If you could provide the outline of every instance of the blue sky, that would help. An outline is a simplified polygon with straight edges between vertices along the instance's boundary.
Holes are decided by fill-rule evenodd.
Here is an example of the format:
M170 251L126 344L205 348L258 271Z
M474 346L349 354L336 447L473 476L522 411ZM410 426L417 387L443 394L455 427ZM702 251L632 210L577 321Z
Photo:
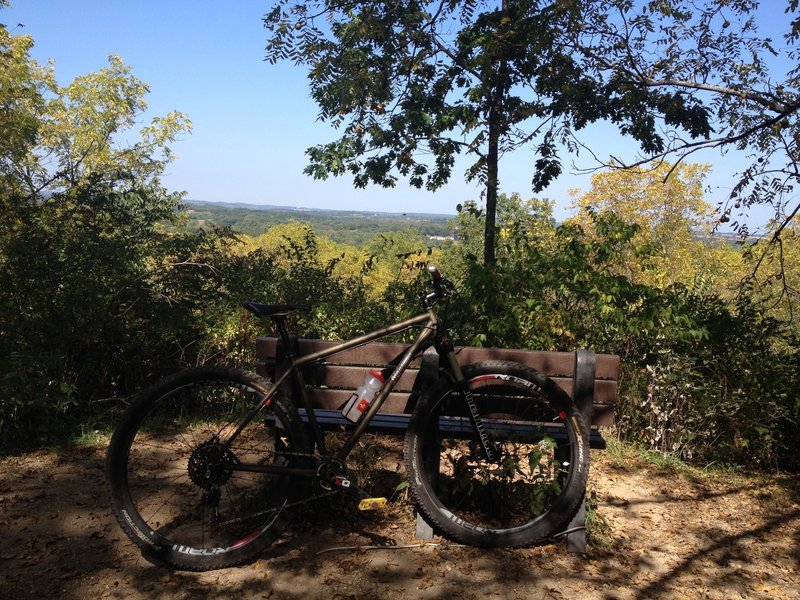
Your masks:
M15 34L30 34L36 42L32 56L43 63L54 59L57 78L64 85L76 76L105 67L108 54L119 54L138 78L150 84L149 116L162 115L173 109L187 114L193 123L193 133L172 146L177 157L162 181L169 189L187 192L188 199L282 205L317 208L436 213L455 213L456 204L471 199L480 200L480 186L464 182L462 175L469 161L458 162L450 184L434 193L412 189L401 181L395 189L353 189L350 177L316 181L303 174L306 148L335 138L335 131L316 120L317 108L309 96L304 70L289 63L270 65L263 60L267 35L260 21L269 4L264 0L237 0L233 2L198 0L139 0L131 3L109 0L12 0L12 8L0 10L0 20ZM532 153L522 150L501 163L501 191L529 197ZM562 218L568 201L568 188L589 188L589 177L568 171L540 195L558 201L557 217ZM708 200L713 203L725 196L725 187L730 185L730 173L719 167L739 162L730 155L724 162L712 156L701 159L715 163ZM601 124L590 133L594 140L606 140L604 153L616 152L613 129ZM589 157L581 159L581 166L590 166Z

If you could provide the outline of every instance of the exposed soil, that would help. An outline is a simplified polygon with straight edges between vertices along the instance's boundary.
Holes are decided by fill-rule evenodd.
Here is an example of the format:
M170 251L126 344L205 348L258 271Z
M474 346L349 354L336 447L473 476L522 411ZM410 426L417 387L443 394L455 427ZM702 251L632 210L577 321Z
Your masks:
M405 547L415 543L413 512L407 501L396 499L385 512L360 513L350 509L336 522L320 518L298 525L283 541L250 566L199 574L169 571L147 563L119 529L108 506L103 471L102 447L37 453L0 459L0 598L7 600L34 598L84 599L121 598L343 598L372 599L397 597L428 598L800 598L800 486L797 479L721 474L710 475L686 469L661 469L615 453L594 452L591 490L598 502L605 547L596 544L584 555L567 553L562 544L519 550L488 551L455 546L436 537L433 544ZM390 491L403 476L399 456L389 455L384 480ZM357 549L323 552L342 545Z

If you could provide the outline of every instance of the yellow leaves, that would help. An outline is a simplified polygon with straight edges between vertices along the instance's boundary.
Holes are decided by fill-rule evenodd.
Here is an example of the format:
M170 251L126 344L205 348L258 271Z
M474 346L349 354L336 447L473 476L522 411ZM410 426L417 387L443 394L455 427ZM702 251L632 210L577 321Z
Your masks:
M691 287L700 279L720 292L735 275L730 268L739 263L736 250L724 244L701 238L710 231L715 210L705 200L703 193L703 181L709 170L709 165L656 163L646 168L613 171L594 175L590 191L569 190L574 200L572 207L581 211L572 218L592 236L592 221L587 210L598 212L614 211L623 221L639 225L639 229L634 238L634 250L616 269L638 282L659 287L666 287L674 283L682 283Z
M28 36L12 36L0 25L0 105L6 107L8 113L0 123L3 155L13 156L12 168L25 175L26 185L34 189L45 187L56 189L76 184L88 176L108 174L112 180L124 171L144 180L159 176L171 156L167 145L181 133L190 130L189 120L179 113L171 113L165 117L154 119L150 126L142 129L142 141L126 147L120 144L121 134L134 127L137 119L147 107L145 99L149 87L133 75L130 69L119 56L110 56L106 67L96 72L77 77L66 87L56 85L53 65L41 66L27 55L34 41Z
M47 108L47 97L53 93L56 86L51 66L41 66L29 57L28 53L33 45L33 40L28 36L13 36L0 24L0 106L2 110L0 117L0 157L4 176L6 169L23 173L36 172L35 159L32 148L36 142L40 121Z
M289 266L296 264L298 259L307 258L316 264L328 266L330 278L344 280L358 278L364 285L363 293L377 301L392 286L412 283L419 272L420 263L438 262L441 252L435 248L429 249L411 233L396 232L380 234L360 246L337 242L322 234L316 234L309 223L294 220L270 227L266 232L254 238L244 235L237 235L239 242L231 251L240 256L258 250L268 256L276 265Z
M142 128L140 134L144 142L155 147L162 147L171 142L175 141L181 133L190 133L192 130L192 124L188 117L183 113L176 111L171 111L166 116L153 118L150 125Z
M791 323L797 328L798 320L796 306L798 298L797 290L800 279L800 225L793 221L781 231L779 240L771 245L765 241L772 238L780 223L772 223L765 235L765 239L750 250L744 263L748 277L752 277L756 292L772 307L772 313L781 320Z

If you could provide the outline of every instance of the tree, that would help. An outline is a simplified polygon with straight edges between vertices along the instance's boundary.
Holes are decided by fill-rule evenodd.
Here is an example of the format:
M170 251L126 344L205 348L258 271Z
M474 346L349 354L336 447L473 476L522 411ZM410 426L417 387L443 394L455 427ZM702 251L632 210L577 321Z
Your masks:
M137 79L119 57L110 55L108 68L77 78L64 88L56 87L51 69L44 70L32 61L20 61L29 65L27 73L33 80L20 79L21 91L30 82L30 94L16 97L22 106L32 106L26 114L30 122L28 138L34 142L26 148L24 144L12 143L11 147L22 154L6 162L3 176L14 186L13 193L34 201L83 185L99 186L109 184L117 188L156 180L172 158L168 144L175 141L180 134L192 129L188 119L177 111L155 119L140 131L140 140L131 146L117 146L117 136L133 127L137 118L147 107L144 97L149 90L146 84Z
M272 62L288 59L308 67L312 95L320 107L319 117L343 131L339 140L309 148L307 173L319 178L350 173L357 188L372 183L390 187L403 175L414 186L435 190L450 178L456 155L464 153L477 158L466 173L467 180L478 179L485 187L484 263L494 263L499 158L505 153L528 146L534 148L532 188L541 191L562 171L558 145L570 142L573 131L600 119L612 119L646 150L653 148L658 136L654 122L641 118L645 108L658 107L670 123L687 127L693 135L708 133L704 112L659 101L662 95L647 88L631 89L605 80L603 70L583 67L573 43L586 27L587 1L505 0L499 3L476 0L463 2L406 0L389 2L277 0L264 20L270 33L266 58Z
M755 251L759 246L748 246L744 253L748 270L742 282L742 288L748 291L768 309L770 315L790 324L794 329L795 335L799 334L797 307L800 303L800 290L798 286L800 279L800 225L795 221L789 223L773 221L767 229L767 237L773 241L760 252Z
M524 230L524 235L539 240L547 238L546 232L551 231L555 226L553 215L554 200L532 198L524 201L518 193L508 195L500 193L498 199L495 221L499 242L509 236L509 232L515 228ZM454 221L453 226L458 237L458 243L451 248L449 254L474 263L482 254L483 248L486 214L475 201L468 201L457 206L458 215ZM495 251L498 255L507 249L502 243L498 243ZM460 271L464 271L463 267L455 266Z
M586 27L575 34L572 45L584 69L636 94L647 94L657 103L646 104L640 120L647 126L658 119L664 130L635 160L611 156L605 163L611 166L642 166L671 156L674 165L703 149L746 152L752 163L741 172L721 210L722 222L756 204L771 205L777 221L785 225L800 211L800 204L792 205L792 191L800 179L798 163L800 136L800 69L797 58L800 23L797 0L765 3L754 0L649 0L641 3L628 0L602 0L586 4ZM786 13L781 40L773 40L763 29L763 23L779 21L765 12L783 9ZM686 136L676 131L676 116L689 125ZM749 231L746 220L733 222L745 237ZM783 226L773 230L774 239L780 236Z
M209 258L217 252L219 237L201 234L167 235L160 223L176 217L182 195L165 190L158 179L171 157L168 144L190 125L178 112L155 120L141 129L138 142L124 143L145 108L146 87L118 57L111 57L107 67L62 86L57 85L52 66L43 67L28 56L33 41L27 36L14 36L0 25L0 217L0 370L3 374L0 402L0 438L4 443L35 422L39 434L52 427L63 430L69 422L63 413L87 406L93 399L123 395L140 383L144 374L166 364L165 356L181 359L203 329L200 306L218 291L210 283Z
M308 172L318 177L351 173L357 187L372 182L392 186L398 173L415 185L435 189L450 177L454 156L464 152L478 157L466 175L486 183L486 259L492 259L496 194L499 181L495 158L531 143L535 148L533 188L540 191L561 171L560 152L586 149L599 156L600 148L586 148L577 133L590 122L607 119L639 144L640 158L609 157L600 163L617 167L642 165L671 156L674 165L703 148L748 152L753 163L742 171L720 213L723 222L754 204L770 204L778 221L787 224L800 209L800 204L791 205L791 190L797 184L800 94L796 54L800 31L799 1L787 0L784 39L778 45L759 28L765 8L755 0L597 0L490 2L297 2L278 0L264 21L271 33L267 50L268 60L290 59L309 67L312 94L320 107L320 117L343 129L339 140L311 148ZM746 236L747 222L739 219L733 224Z
M51 70L38 65L28 59L28 54L34 40L27 36L12 36L4 26L0 25L0 184L5 188L21 178L12 176L16 167L31 149L34 144L41 119L46 107L45 95L54 91L56 86ZM6 3L0 1L0 9Z
M635 281L663 288L675 282L724 294L726 287L734 287L741 275L741 252L725 243L713 240L711 236L714 225L714 208L706 202L703 194L704 180L709 170L709 165L686 164L672 165L663 162L647 166L596 174L591 178L591 190L570 190L577 213L572 219L590 233L594 231L593 213L614 212L620 219L638 227L629 249L623 256L616 268Z

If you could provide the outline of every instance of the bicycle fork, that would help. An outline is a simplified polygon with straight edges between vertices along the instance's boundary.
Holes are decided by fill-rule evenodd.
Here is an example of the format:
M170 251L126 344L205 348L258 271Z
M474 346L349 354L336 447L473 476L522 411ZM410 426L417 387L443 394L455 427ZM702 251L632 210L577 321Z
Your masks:
M464 376L455 354L452 342L445 333L436 337L435 346L440 355L445 356L454 379L457 392L463 399L468 409L469 417L473 427L477 434L487 462L496 463L500 461L500 453L498 449L489 438L479 412L473 395Z

